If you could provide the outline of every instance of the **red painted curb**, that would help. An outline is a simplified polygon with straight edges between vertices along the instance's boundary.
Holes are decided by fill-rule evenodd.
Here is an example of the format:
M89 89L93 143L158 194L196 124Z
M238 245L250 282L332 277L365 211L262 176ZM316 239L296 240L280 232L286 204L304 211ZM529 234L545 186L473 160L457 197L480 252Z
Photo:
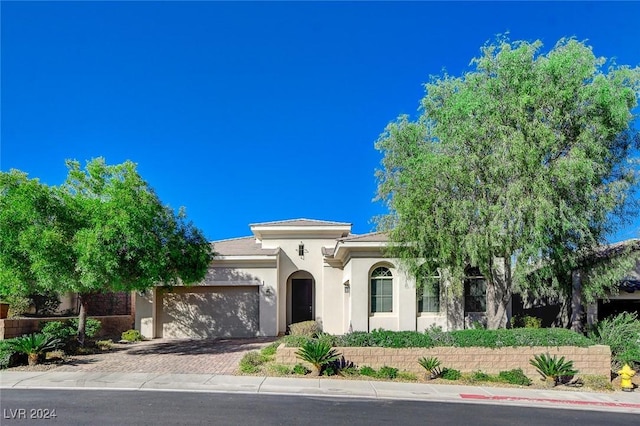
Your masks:
M515 396L489 396L477 394L459 394L461 398L466 399L484 400L505 401L517 401L540 402L561 404L585 405L624 408L640 408L640 404L633 403L615 402L594 401L574 400L568 400L545 398L519 397Z

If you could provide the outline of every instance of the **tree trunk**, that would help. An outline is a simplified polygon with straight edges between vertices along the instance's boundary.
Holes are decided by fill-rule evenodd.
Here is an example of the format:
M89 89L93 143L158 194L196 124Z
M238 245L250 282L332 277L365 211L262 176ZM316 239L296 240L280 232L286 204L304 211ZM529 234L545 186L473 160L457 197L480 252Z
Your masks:
M571 321L570 319L571 330L581 333L584 331L584 308L582 302L582 275L580 270L574 270L571 275L572 292L571 295Z
M31 366L37 365L39 362L39 354L37 353L29 353L28 356L28 365Z
M83 347L85 342L86 332L86 324L88 309L88 299L89 295L85 294L79 294L78 298L80 303L80 307L78 321L78 325L77 340L80 346Z
M491 275L487 281L486 296L486 304L487 326L488 329L506 328L507 324L507 319L508 305L511 299L511 289L510 262L506 259L493 259L490 264Z
M552 326L562 328L568 328L571 320L569 310L570 312L570 306L571 302L569 297L565 295L560 295L558 303L560 306L560 310L556 316Z

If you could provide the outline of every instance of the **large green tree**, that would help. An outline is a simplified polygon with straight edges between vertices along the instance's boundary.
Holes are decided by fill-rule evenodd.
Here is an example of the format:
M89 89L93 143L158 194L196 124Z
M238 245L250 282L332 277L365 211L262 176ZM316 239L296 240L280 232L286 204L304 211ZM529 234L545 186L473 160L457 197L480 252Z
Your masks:
M88 162L84 170L77 161L66 162L69 170L66 182L58 187L50 187L16 170L0 174L0 294L27 294L46 291L59 293L72 292L78 293L80 302L78 337L83 344L89 297L96 293L143 290L157 284L194 283L204 278L212 255L210 245L200 230L187 220L184 212L175 213L172 209L164 205L146 181L137 173L135 164L129 161L119 165L108 165L100 158Z
M633 208L629 195L637 186L637 174L628 160L631 151L638 146L637 132L630 127L640 88L640 69L615 65L595 56L590 47L573 39L561 39L550 52L542 53L540 42L511 42L502 38L481 48L481 56L472 61L474 68L459 78L446 75L433 77L427 85L419 116L415 121L404 115L388 125L375 145L383 154L382 169L378 171L378 198L388 203L389 213L379 219L379 227L390 232L392 242L391 253L405 260L414 272L433 273L439 268L446 268L456 294L461 292L465 268L476 265L487 280L487 318L490 329L506 326L506 311L515 284L541 294L558 284L557 277L565 277L587 251L602 243L606 237ZM533 268L537 268L536 280L524 279ZM593 280L593 286L606 286L613 283ZM582 289L587 293L598 288Z

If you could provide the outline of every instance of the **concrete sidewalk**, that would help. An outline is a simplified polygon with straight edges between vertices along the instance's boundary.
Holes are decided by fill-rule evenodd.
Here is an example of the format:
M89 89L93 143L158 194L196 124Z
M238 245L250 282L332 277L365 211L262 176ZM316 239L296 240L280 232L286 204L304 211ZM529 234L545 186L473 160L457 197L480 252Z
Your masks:
M328 378L302 378L197 374L121 373L95 372L58 372L52 371L40 372L2 371L0 375L0 389L99 389L155 391L218 392L232 393L277 394L333 397L347 397L381 399L393 399L511 405L519 406L608 411L640 414L640 392L619 392L605 393L517 388L499 388L480 386L469 386L334 379Z

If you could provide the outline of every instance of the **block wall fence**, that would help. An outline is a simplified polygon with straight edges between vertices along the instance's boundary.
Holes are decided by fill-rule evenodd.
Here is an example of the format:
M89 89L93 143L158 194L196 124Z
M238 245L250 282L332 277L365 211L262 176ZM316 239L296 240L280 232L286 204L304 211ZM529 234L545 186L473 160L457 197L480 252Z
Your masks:
M502 371L520 368L531 378L540 377L535 368L529 364L529 360L535 355L547 353L573 361L574 366L581 374L610 376L611 368L611 352L608 346L596 345L588 347L574 347L570 346L550 347L526 347L486 348L476 347L468 348L446 347L424 348L391 348L369 347L340 347L334 348L344 357L345 361L354 363L357 367L368 366L377 369L384 366L388 366L418 374L422 374L426 371L417 362L420 357L437 357L441 362L443 367L452 368L465 372L480 371L491 374L496 374ZM276 357L276 363L292 366L302 362L294 355L298 348L282 345L277 348Z
M36 332L40 329L40 322L63 321L78 317L48 317L46 318L27 318L5 319L0 319L0 340L7 339ZM100 321L102 325L98 333L98 337L107 336L119 336L122 332L133 328L134 323L134 319L133 315L112 315L108 316L91 316L89 317Z

